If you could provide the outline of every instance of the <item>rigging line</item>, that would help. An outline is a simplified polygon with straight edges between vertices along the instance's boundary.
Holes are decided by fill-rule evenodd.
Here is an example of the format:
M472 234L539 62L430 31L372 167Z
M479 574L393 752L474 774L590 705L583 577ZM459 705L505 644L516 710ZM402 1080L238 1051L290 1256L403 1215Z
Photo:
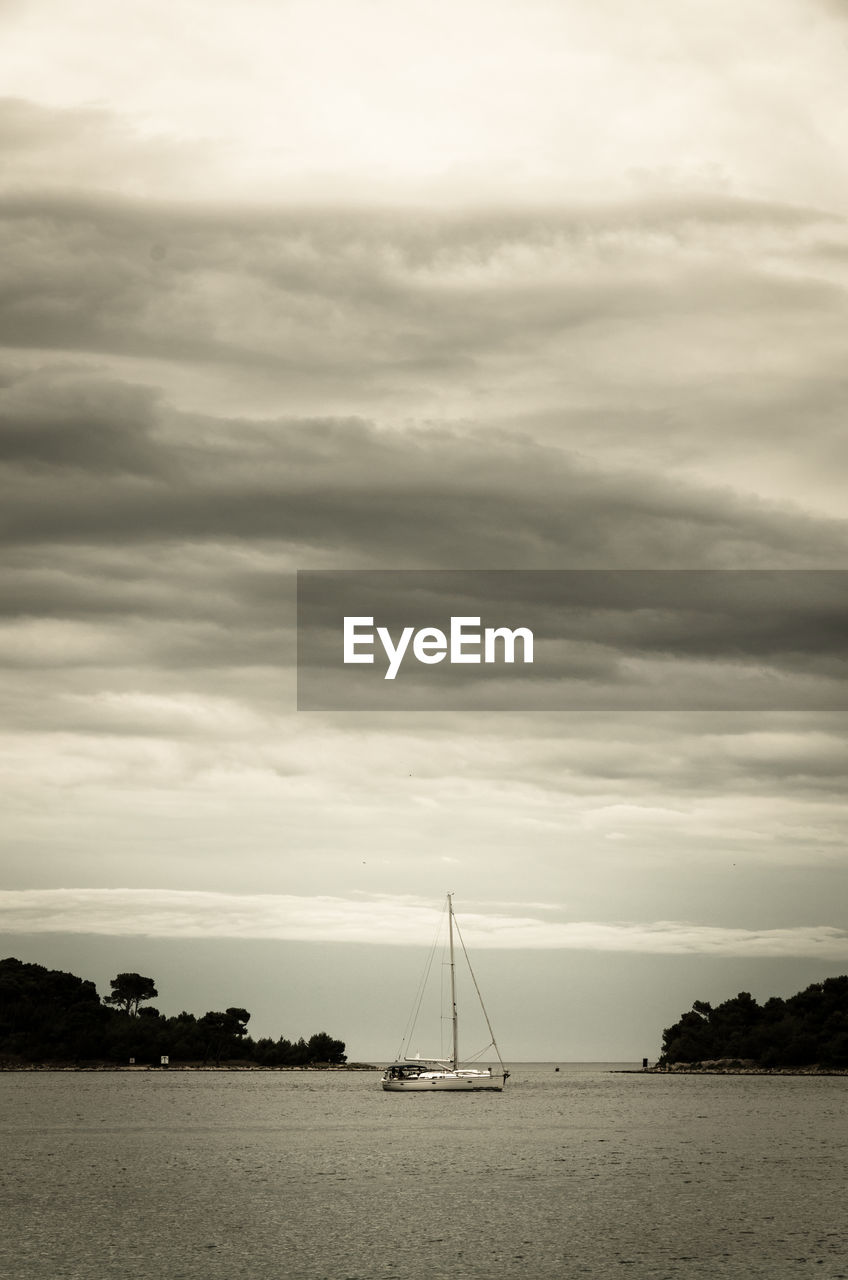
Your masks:
M493 1047L497 1053L497 1047L494 1042L490 1042L472 1055L468 1055L464 1056L463 1061L467 1063L476 1062L480 1060L483 1056L488 1054L488 1050Z
M465 945L464 940L454 915L453 924L460 942L465 959L489 1032L492 1038L491 1044L495 1051L502 1070L504 1066L489 1018Z
M446 907L442 911L436 927L435 934L420 982L413 1001L413 1005L395 1058L400 1061L404 1056L404 1048L409 1048L409 1041L414 1033L428 981L433 961L443 927Z

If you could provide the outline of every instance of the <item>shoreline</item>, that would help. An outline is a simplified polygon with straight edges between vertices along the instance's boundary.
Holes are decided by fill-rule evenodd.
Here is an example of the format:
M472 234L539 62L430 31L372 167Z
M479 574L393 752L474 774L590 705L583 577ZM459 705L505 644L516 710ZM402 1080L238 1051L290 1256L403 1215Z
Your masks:
M653 1067L619 1070L615 1074L650 1074L664 1076L689 1075L736 1075L759 1076L801 1076L814 1077L831 1076L844 1077L848 1076L848 1068L825 1068L817 1066L799 1067L775 1067L771 1068L737 1065L704 1064L674 1064L667 1067Z
M49 1072L60 1073L83 1072L155 1072L159 1073L178 1072L238 1072L242 1073L261 1072L362 1072L379 1071L378 1067L368 1064L296 1066L266 1066L255 1064L132 1064L96 1063L5 1063L0 1063L0 1072Z

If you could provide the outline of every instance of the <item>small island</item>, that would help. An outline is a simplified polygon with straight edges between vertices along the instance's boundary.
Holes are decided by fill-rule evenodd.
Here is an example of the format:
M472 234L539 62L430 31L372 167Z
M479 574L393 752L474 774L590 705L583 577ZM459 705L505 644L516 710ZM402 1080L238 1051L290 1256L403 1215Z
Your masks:
M8 957L0 962L0 1069L80 1067L112 1069L167 1066L201 1069L354 1069L361 1064L347 1064L344 1042L322 1031L292 1041L284 1037L252 1039L246 1031L251 1014L241 1006L207 1012L199 1017L186 1011L168 1018L148 1003L159 995L153 979L136 973L121 973L111 980L111 994L101 1000L94 983L69 973Z
M663 1032L662 1053L652 1071L745 1071L765 1073L841 1074L848 1072L848 975L825 979L786 999L771 997L762 1006L746 991L714 1007L706 1001L696 1000L690 1010Z

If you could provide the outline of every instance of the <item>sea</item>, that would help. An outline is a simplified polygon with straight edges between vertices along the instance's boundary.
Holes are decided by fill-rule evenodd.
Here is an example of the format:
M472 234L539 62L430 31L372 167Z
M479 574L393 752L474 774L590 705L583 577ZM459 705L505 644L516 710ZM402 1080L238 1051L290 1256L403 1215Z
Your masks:
M633 1064L516 1064L503 1094L396 1094L381 1091L378 1071L239 1072L175 1071L0 1072L1 1195L0 1275L5 1280L426 1280L616 1278L787 1277L848 1278L848 1081L847 1077L644 1074Z

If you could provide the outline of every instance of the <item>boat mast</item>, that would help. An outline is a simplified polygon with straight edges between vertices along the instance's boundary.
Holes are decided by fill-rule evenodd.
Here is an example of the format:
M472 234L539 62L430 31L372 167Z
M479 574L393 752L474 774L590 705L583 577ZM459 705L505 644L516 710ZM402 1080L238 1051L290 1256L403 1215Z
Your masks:
M449 943L450 957L450 975L452 1022L452 1054L451 1061L453 1071L457 1069L458 1055L458 1024L455 983L455 971L453 925L452 895L448 894Z

